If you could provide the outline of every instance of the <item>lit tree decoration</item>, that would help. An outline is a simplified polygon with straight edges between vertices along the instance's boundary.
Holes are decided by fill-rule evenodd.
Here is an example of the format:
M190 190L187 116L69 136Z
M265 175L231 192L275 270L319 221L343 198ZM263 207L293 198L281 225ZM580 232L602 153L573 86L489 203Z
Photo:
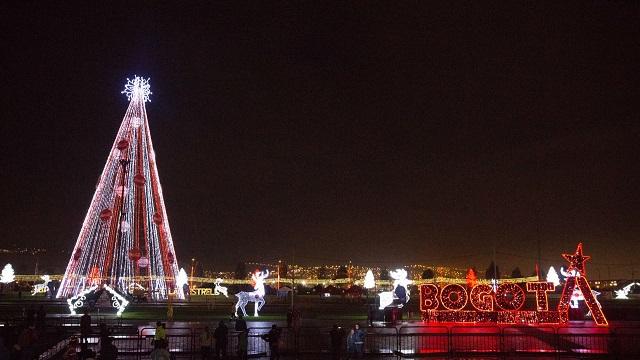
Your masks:
M477 285L477 276L475 270L472 268L468 268L466 276L466 279L467 287L472 288Z
M369 289L371 289L375 287L375 279L372 270L368 270L365 276L364 281L364 285L363 283L364 288Z
M125 88L121 93L125 94L128 100L130 101L139 97L145 102L150 102L150 96L152 93L150 90L149 78L145 80L144 78L134 75L134 80L127 79L127 83L125 84Z
M60 298L70 298L89 286L106 284L122 293L126 292L129 283L139 283L148 290L153 299L165 299L170 290L176 288L175 283L178 273L178 261L176 256L154 152L145 104L151 94L149 80L136 76L132 79L128 79L123 92L130 102L114 141L94 193L56 296ZM178 299L184 299L183 289L178 287L175 294Z
M15 277L14 270L11 264L6 264L3 269L0 276L0 283L3 283L8 284L14 281L15 281Z
M631 289L634 285L639 285L640 287L640 283L634 282L633 282L619 290L615 290L615 299L629 299L628 295Z
M549 282L553 283L554 286L556 286L560 285L560 281L559 276L554 267L552 266L551 266L548 271L546 278L546 281Z

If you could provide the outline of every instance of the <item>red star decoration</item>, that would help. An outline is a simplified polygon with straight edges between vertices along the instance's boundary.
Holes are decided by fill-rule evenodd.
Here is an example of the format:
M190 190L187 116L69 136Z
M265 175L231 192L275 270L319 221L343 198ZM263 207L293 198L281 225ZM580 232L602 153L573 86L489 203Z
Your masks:
M567 272L574 270L578 271L581 276L586 276L585 266L584 262L585 262L591 258L591 256L584 256L582 249L582 243L579 243L576 250L575 254L561 254L570 264Z

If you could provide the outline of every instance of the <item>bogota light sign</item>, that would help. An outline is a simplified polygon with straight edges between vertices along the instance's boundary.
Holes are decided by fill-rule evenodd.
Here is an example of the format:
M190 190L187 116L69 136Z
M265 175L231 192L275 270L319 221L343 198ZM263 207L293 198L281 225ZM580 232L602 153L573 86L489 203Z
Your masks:
M423 320L430 322L494 323L515 324L559 324L568 322L568 313L572 294L577 288L581 291L596 324L602 326L609 325L597 299L593 295L587 280L584 262L591 257L582 254L582 243L579 243L575 254L565 254L561 255L570 263L568 271L572 275L566 278L566 282L556 310L549 310L548 293L555 290L555 285L551 282L527 282L524 287L513 283L505 283L498 285L494 292L492 285L484 284L475 285L468 290L460 284L448 284L441 287L435 284L424 284L420 286L420 309L423 315ZM525 303L527 292L534 294L536 301L536 310L521 310Z

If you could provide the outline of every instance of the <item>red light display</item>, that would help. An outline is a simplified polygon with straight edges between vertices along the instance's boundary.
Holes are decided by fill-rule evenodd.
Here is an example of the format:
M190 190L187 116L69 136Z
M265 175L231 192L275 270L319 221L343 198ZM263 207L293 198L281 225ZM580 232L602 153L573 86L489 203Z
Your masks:
M557 310L549 310L547 293L556 289L552 282L534 282L526 283L526 291L535 293L536 299L536 310L521 310L526 301L526 293L520 285L513 283L501 283L494 291L491 285L481 284L472 287L468 294L463 286L456 284L447 284L440 289L436 284L424 284L420 286L420 309L423 314L423 320L430 322L494 323L501 324L560 324L568 322L568 311L572 293L576 287L584 294L585 302L592 314L595 324L603 326L609 325L607 320L585 277L586 272L584 262L591 257L582 255L582 244L578 244L575 254L562 254L570 263L568 271L575 275L567 277ZM502 310L494 311L494 302Z

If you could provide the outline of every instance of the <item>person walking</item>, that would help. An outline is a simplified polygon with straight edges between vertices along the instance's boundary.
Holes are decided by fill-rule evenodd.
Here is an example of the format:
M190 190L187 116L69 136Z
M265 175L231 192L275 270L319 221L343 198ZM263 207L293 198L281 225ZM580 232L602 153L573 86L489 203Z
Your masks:
M201 356L203 360L209 359L209 358L211 351L211 346L213 342L213 337L211 333L210 328L206 325L203 331L200 336Z
M355 336L355 327L352 327L347 336L346 344L347 352L347 359L351 359L356 357Z
M227 354L227 347L228 327L225 325L223 320L220 320L218 327L214 330L215 346L215 355L216 359L222 359L226 358Z
M239 314L238 318L235 322L235 329L238 333L238 355L241 360L247 360L248 331L247 324L244 319L242 314Z
M156 326L154 337L154 347L158 349L162 345L167 343L166 336L166 329L164 325L161 321L157 321Z
M354 341L356 356L358 358L362 358L364 350L364 346L365 332L361 329L359 324L355 324L354 335Z

